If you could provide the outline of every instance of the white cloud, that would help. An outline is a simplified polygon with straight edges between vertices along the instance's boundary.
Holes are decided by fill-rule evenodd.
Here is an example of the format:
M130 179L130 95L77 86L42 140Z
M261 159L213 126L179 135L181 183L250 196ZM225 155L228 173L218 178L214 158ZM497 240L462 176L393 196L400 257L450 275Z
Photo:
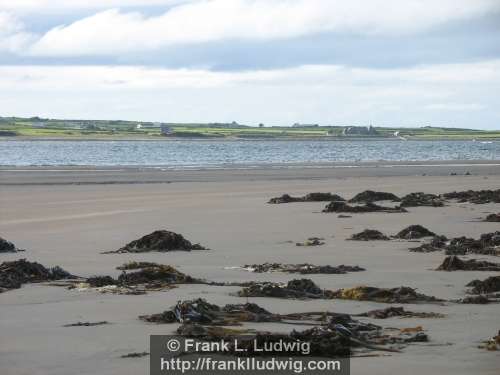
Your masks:
M110 55L121 53L147 51L171 45L237 39L265 40L287 38L323 32L343 32L359 34L385 34L389 35L420 32L447 22L472 18L500 10L500 2L493 0L410 0L406 1L388 0L271 0L209 0L190 2L173 7L161 15L149 17L137 12L126 12L116 9L109 9L79 20L71 24L58 26L48 31L31 47L30 54L48 56ZM113 1L105 1L111 5Z
M425 106L425 109L431 110L442 111L477 111L485 109L485 106L480 104L474 103L437 103L435 104L430 104Z
M198 69L173 69L131 66L104 66L100 65L90 66L69 65L63 66L0 66L0 89L34 89L54 91L64 89L91 90L98 89L102 90L187 88L191 89L202 88L216 89L221 87L256 86L324 88L361 87L368 89L366 92L382 97L394 96L406 91L412 93L415 88L435 87L435 91L429 90L426 96L433 97L438 92L457 86L477 87L500 86L500 59L477 63L432 65L408 68L388 69L373 69L357 68L335 65L306 65L292 68L229 72L222 72Z
M34 36L24 30L24 26L18 19L8 12L0 12L0 51L2 50L10 52L21 52L23 48L33 42Z
M189 2L195 0L0 0L0 10L12 11L18 13L62 13L70 11L100 9L104 9L118 7L122 8L131 7L164 6L169 6Z
M236 120L247 123L260 123L289 124L297 121L330 124L363 123L408 125L427 124L485 128L498 128L500 121L500 107L497 94L500 90L500 59L488 62L452 65L434 65L402 69L359 69L333 65L314 65L285 69L238 72L217 72L206 70L152 68L129 66L0 66L0 107L4 109L3 115L37 115L50 117L95 118L207 122Z

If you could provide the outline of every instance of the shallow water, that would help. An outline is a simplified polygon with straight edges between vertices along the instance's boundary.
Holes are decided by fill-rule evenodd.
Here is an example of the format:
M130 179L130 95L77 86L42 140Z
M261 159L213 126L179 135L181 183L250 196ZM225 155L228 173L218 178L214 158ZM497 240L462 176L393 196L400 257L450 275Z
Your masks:
M15 166L46 165L91 165L96 166L141 165L160 166L170 168L220 167L237 164L250 166L254 165L288 163L314 163L372 161L415 161L448 160L500 160L500 142L444 141L315 141L301 140L291 141L247 140L243 141L199 140L131 141L10 141L0 141L0 165Z

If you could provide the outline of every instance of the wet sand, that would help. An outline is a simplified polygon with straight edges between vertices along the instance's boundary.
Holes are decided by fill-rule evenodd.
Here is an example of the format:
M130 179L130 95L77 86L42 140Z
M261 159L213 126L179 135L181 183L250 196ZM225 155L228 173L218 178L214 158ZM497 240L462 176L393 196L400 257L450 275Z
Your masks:
M344 239L366 228L374 228L391 235L410 224L421 224L438 233L451 237L463 235L474 237L500 229L499 223L478 222L488 213L500 212L500 204L475 205L466 203L454 203L442 208L411 207L406 214L368 213L341 220L336 214L319 213L326 203L265 204L269 198L286 193L298 195L316 191L330 191L348 198L367 188L401 194L417 191L436 193L468 189L491 189L500 187L500 166L490 162L478 163L413 163L418 165L363 164L355 168L345 166L314 168L264 168L205 171L169 171L145 168L0 168L0 235L28 251L16 254L0 254L0 261L24 258L50 266L59 265L76 275L120 274L114 267L131 260L159 262L172 265L193 276L218 281L258 280L286 281L295 277L287 274L254 274L223 267L266 262L360 265L368 270L344 275L308 275L322 288L333 289L364 284L382 287L411 286L423 293L446 299L465 297L465 284L472 280L498 274L494 272L433 272L445 257L443 253L413 254L406 249L419 244L402 241L357 242ZM245 302L232 294L239 288L183 285L176 289L136 296L113 295L69 290L59 287L32 284L0 294L0 368L2 374L148 374L149 357L122 359L124 353L148 351L149 334L171 334L178 325L153 325L137 320L138 315L161 312L179 300L201 297L218 304ZM407 305L407 310L440 312L448 315L443 319L390 319L372 321L383 326L410 327L422 325L430 337L431 343L409 345L403 352L384 357L352 359L352 374L498 374L500 354L476 348L480 342L494 335L500 328L500 305L448 305ZM112 250L156 229L173 230L212 249L207 252L186 252L102 255L101 251ZM369 302L331 300L308 302L267 298L250 298L274 313L325 310L355 314L389 305ZM324 237L326 244L319 247L298 247L286 241L301 242L311 236ZM70 322L104 320L113 324L94 327L61 327ZM284 331L291 327L273 324L255 324L248 327ZM468 170L472 175L450 176L450 172L462 174ZM488 256L473 256L479 259L498 261Z

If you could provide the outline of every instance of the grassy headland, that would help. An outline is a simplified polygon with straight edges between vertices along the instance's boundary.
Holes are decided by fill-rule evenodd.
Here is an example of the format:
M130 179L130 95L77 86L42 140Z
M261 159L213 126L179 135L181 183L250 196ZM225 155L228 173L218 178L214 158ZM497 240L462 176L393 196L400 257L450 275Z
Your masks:
M115 120L65 120L55 119L8 117L0 117L0 139L7 139L153 139L176 138L264 139L343 139L348 138L395 139L399 138L425 140L441 139L458 140L468 139L489 140L500 140L500 131L491 131L455 128L435 127L430 126L409 128L389 127L372 127L303 125L297 124L290 126L249 126L236 123L161 123Z

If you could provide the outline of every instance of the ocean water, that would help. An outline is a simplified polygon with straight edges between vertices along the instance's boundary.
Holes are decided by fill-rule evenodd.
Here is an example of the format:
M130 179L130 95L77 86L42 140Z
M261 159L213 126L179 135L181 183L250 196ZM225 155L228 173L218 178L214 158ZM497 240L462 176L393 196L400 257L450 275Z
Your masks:
M250 166L267 164L348 162L367 161L420 161L453 160L500 160L500 142L445 141L318 141L296 140L292 141L248 140L173 140L151 141L21 141L1 140L0 145L0 166L35 166L39 165L54 166L74 165L91 166L139 166L144 165L171 168L221 167L232 165Z

